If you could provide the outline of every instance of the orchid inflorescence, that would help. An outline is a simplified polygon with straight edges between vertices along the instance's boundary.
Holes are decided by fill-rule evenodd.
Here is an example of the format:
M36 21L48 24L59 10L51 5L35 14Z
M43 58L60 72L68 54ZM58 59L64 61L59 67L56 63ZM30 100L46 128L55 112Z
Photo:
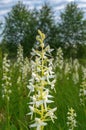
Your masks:
M72 107L70 108L69 109L67 115L67 125L69 129L70 130L74 130L75 128L76 126L77 128L77 123L76 118L77 116L75 111Z
M7 99L9 102L11 91L12 93L11 89L12 83L11 82L10 69L10 61L11 60L7 59L7 54L5 54L3 60L3 72L2 85L2 89L3 87L2 92L2 97Z
M82 70L83 73L82 82L80 86L79 96L80 98L80 105L86 106L86 68L83 67Z
M53 123L55 118L56 120L56 117L54 113L55 112L57 108L51 108L49 104L53 103L53 96L51 94L52 90L55 90L54 85L56 81L56 77L54 72L53 69L53 59L51 55L52 49L51 50L49 46L45 46L44 42L45 36L46 35L39 30L38 29L38 34L39 34L36 38L36 39L38 42L39 47L35 48L37 49L32 49L31 55L33 56L33 60L31 60L31 64L32 74L31 79L29 81L29 85L27 87L29 90L30 102L28 103L29 105L30 112L26 115L30 115L32 120L33 119L34 119L34 123L30 125L31 129L32 127L36 127L37 130L43 130L44 126L48 125L47 124L47 121L52 120Z

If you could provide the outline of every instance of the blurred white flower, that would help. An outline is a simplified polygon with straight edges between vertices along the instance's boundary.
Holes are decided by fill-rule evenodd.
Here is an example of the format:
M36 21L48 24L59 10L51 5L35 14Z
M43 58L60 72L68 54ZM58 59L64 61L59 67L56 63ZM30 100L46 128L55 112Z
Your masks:
M45 35L40 31L38 31L40 36L38 36L36 37L39 42L39 46L38 50L32 49L32 56L34 56L33 60L31 60L31 79L29 81L29 85L27 85L28 90L29 88L30 102L28 103L30 106L30 112L27 114L31 116L31 120L34 116L32 115L35 115L35 123L29 126L32 127L36 127L36 130L41 130L41 127L47 125L47 123L44 123L48 120L52 120L54 123L54 119L56 119L56 117L54 113L56 111L56 107L55 109L51 109L49 106L49 104L53 103L53 97L50 92L53 92L50 90L54 89L55 91L54 85L55 87L56 77L53 68L53 61L54 61L51 55L51 51L52 51L49 46L46 46L45 48L44 44L43 39L44 41Z
M47 123L43 121L39 118L35 118L35 123L30 125L30 128L35 127L36 127L36 130L41 130L42 125L43 126L46 126L47 124Z
M48 111L45 116L51 118L51 119L54 124L54 119L58 119L57 118L54 113L57 109L58 108L54 108L49 110Z
M77 127L77 123L76 118L77 116L74 109L73 108L69 108L67 115L67 125L69 129L70 130L74 130L75 127Z
M86 103L86 80L83 80L81 85L80 86L79 96L80 98L80 104L82 105L86 105L85 101Z
M7 99L9 102L11 91L12 93L11 89L12 83L11 84L10 70L10 61L11 60L7 59L7 54L5 54L3 60L3 71L2 84L2 97Z
M80 65L78 59L74 59L76 60L73 60L73 68L72 66L73 70L72 78L75 84L77 84L79 81L79 71Z

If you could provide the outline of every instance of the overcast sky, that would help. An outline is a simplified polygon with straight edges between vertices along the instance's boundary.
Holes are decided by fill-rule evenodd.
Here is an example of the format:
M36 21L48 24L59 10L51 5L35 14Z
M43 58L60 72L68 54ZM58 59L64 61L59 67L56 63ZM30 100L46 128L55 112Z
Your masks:
M86 11L86 0L20 0L21 1L27 6L28 9L28 7L32 9L35 7L39 9L40 9L44 2L46 2L50 3L50 4L52 7L54 11L56 16L58 16L59 12L63 9L64 9L65 6L68 2L75 1L78 3L79 7L84 8L85 13ZM19 0L5 0L0 0L0 19L3 20L5 15L11 10L12 6L16 4Z

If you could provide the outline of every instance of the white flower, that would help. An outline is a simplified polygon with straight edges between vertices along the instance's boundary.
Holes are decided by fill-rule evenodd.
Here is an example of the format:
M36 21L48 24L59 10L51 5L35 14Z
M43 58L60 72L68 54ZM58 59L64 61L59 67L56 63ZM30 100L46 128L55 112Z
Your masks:
M74 109L72 108L71 107L68 111L67 116L67 126L68 126L70 130L75 130L73 129L78 126L76 125L77 123L76 118L77 116Z
M79 66L79 62L76 58L73 62L73 80L76 85L79 81L79 71L78 73L79 69L80 65Z
M72 73L71 72L71 66L67 61L65 64L65 72L64 70L65 75Z
M29 93L34 92L34 85L30 82L29 86L28 84L27 87L30 91L31 92Z
M80 66L78 59L75 59L73 62L73 66L75 71L79 71L78 70Z
M30 73L30 69L31 67L30 66L29 59L26 57L24 60L22 71L22 76L24 83L27 78L29 71Z
M86 80L86 68L82 66L83 78L83 80Z
M34 107L33 106L29 106L31 112L26 114L27 115L31 115L31 119L32 119L34 111Z
M58 119L57 118L54 113L57 109L58 108L54 108L49 110L48 111L45 116L48 117L50 117L53 123L54 123L54 119Z
M56 59L54 65L54 66L60 68L58 69L62 70L64 61L63 60L63 53L61 48L58 48L57 51Z
M42 95L44 105L46 110L47 110L47 104L54 102L53 101L47 98L52 98L54 96L49 95L49 90L47 88L46 91L43 92Z
M21 45L19 43L17 53L17 63L16 64L19 68L19 72L22 72L23 70L23 60L24 62L23 53L23 49Z
M6 53L3 59L3 71L2 84L3 89L2 90L2 97L7 99L9 101L10 98L9 98L11 91L10 87L12 86L10 74L10 60L7 59L7 56Z
M84 94L86 97L86 90L84 90Z
M36 127L36 130L41 130L42 125L43 126L46 126L47 124L47 123L43 121L39 118L35 118L35 123L30 125L30 128L35 127Z
M80 88L79 94L80 98L80 101L81 105L85 105L86 97L86 81L84 80L83 80L81 85Z
M79 81L79 76L78 72L73 72L73 80L76 85Z
M56 80L55 79L55 74L53 70L53 61L54 61L52 57L51 56L51 51L52 51L49 46L45 47L44 48L44 43L43 41L45 37L43 33L40 30L39 32L40 36L37 36L37 40L40 42L39 45L40 49L39 47L38 50L32 49L32 56L34 56L33 60L31 60L31 76L32 76L30 80L29 81L29 85L27 86L29 90L30 96L31 94L30 98L31 100L29 104L30 106L30 113L27 114L30 115L31 115L31 117L35 118L35 123L29 126L32 127L36 127L36 130L41 130L42 126L44 126L48 124L44 122L50 120L52 120L54 123L54 119L56 119L56 115L55 117L54 112L57 109L51 109L49 106L49 104L53 102L51 94L50 95L51 89L54 89L54 85ZM46 56L50 56L49 58ZM35 116L32 115L37 115Z

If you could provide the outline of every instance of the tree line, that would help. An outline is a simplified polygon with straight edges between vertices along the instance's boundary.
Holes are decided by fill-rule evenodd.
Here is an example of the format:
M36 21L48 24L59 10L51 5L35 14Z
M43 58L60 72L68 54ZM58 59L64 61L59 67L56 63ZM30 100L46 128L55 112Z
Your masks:
M39 11L35 7L33 10L26 8L26 7L22 2L18 2L17 4L13 6L11 10L5 17L5 23L3 29L2 35L3 37L0 46L2 49L2 51L9 53L10 56L12 57L16 55L18 44L20 44L23 46L24 52L24 56L30 56L30 53L32 48L37 46L36 38L35 38L37 34L37 30L39 29L46 34L46 39L45 43L49 44L51 48L55 49L54 50L53 54L55 55L57 48L61 47L63 49L65 56L70 57L84 57L86 56L85 52L86 48L85 42L86 44L86 21L84 17L84 13L78 6L75 2L71 2L67 4L64 10L60 13L60 18L58 22L54 16L54 13L51 6L47 3L44 3L44 4ZM2 24L0 22L0 29Z

